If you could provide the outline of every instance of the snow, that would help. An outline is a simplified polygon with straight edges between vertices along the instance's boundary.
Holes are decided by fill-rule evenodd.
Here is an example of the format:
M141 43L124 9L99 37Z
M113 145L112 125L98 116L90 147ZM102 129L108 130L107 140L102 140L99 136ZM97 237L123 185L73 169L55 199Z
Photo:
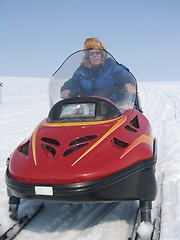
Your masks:
M153 224L148 222L144 222L140 223L140 224L138 228L138 231L137 231L139 235L142 239L150 239L153 229Z
M158 141L158 162L156 168L156 174L159 190L157 198L153 203L153 218L157 217L160 203L162 203L161 216L161 229L160 240L180 240L180 231L179 227L180 223L180 160L180 139L179 135L180 123L180 82L155 82L151 82L139 82L139 91L144 112L152 126L154 135ZM130 226L137 207L137 203L128 201L127 202L113 203L107 204L103 203L95 204L72 204L53 202L46 202L42 212L15 238L20 240L23 239L61 239L88 240L92 239L96 240L107 239L127 239L130 232ZM48 83L49 79L43 78L28 78L0 77L0 82L4 82L1 88L2 102L0 106L0 207L1 216L0 223L0 232L3 231L5 226L9 224L11 220L8 217L8 200L4 178L7 158L17 145L30 135L39 122L47 116L49 110L48 87ZM149 227L142 224L141 229L141 233L149 232Z

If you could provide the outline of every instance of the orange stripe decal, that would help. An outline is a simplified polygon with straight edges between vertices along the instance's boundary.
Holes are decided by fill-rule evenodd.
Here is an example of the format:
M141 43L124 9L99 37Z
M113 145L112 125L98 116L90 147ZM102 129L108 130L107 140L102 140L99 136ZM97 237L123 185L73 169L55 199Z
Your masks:
M36 152L36 139L38 127L37 127L34 132L32 138L32 148L34 161L35 165L37 165Z
M108 123L115 121L120 118L113 118L115 119L105 120L100 121L86 122L64 122L60 123L62 122L54 123L48 122L44 122L43 125L49 127L61 127L66 126L64 127L69 126L81 126L92 125L96 125Z
M85 152L83 152L85 153L81 155L71 166L73 166L77 163L86 155L91 151L97 146L105 139L113 132L121 125L126 121L127 117L125 115L124 117L118 120L115 125L111 128L96 142Z
M129 152L139 144L143 142L148 144L151 145L152 145L152 140L149 136L143 135L142 135L136 139L126 150L122 156L121 155L120 160L122 158Z

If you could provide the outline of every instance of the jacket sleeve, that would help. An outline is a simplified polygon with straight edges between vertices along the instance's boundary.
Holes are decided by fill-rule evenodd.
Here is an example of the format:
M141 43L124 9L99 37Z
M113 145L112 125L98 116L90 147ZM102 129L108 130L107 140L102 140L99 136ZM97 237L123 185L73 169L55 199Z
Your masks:
M63 86L62 86L60 91L62 92L63 90L67 90L67 89L71 91L71 97L78 97L81 93L80 87L80 83L79 80L78 75L74 74L72 78L66 81Z
M112 75L118 87L123 88L126 83L129 83L133 85L133 86L135 85L135 81L134 77L131 73L128 68L127 68L123 65L119 65L115 70Z

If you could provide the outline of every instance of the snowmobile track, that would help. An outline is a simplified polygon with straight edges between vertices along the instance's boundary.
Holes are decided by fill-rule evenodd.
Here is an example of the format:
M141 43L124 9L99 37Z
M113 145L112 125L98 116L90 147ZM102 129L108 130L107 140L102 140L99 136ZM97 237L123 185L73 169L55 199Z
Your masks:
M28 239L33 232L34 239L39 238L42 232L46 231L47 239L49 235L54 239L58 239L60 238L64 240L74 239L75 240L84 239L88 236L93 235L93 230L95 230L97 225L99 224L100 229L107 228L107 239L111 239L112 234L117 236L118 234L122 239L126 240L129 235L129 231L131 231L133 219L135 216L135 211L132 217L132 211L137 210L137 205L135 201L127 203L123 202L118 202L106 204L101 203L99 204L60 204L46 203L42 211L29 223L27 227L23 229L17 237L18 240L24 239ZM112 230L111 228L109 232L109 225L110 221L114 221L116 227L121 226L118 224L122 224L127 221L129 222L128 226L126 230L126 234L119 232L111 232ZM125 219L120 217L123 210L123 217L125 212L129 211L129 216ZM115 213L119 212L120 216ZM79 210L81 214L79 216ZM109 233L110 237L108 237ZM50 212L53 211L54 213Z

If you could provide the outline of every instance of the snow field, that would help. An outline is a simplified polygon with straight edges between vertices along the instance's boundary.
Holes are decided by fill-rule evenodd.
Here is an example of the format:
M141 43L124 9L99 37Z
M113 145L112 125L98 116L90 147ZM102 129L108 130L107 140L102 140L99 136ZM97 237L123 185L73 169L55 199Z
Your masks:
M180 139L179 135L180 123L180 82L139 82L139 91L144 112L152 125L154 136L156 136L158 143L158 160L156 168L156 173L159 190L157 198L153 203L153 218L157 217L159 210L158 206L162 204L161 240L180 240L180 234L179 226L180 222L180 154ZM127 239L132 223L132 216L137 208L137 202L124 202L108 204L65 204L53 202L46 202L43 210L27 227L16 239L50 239L99 240L110 239L114 240L119 239ZM10 221L7 217L8 211L8 199L6 193L6 187L4 181L4 177L6 166L6 159L18 144L31 135L35 127L41 120L47 116L49 110L48 87L48 79L16 78L0 77L0 82L3 82L2 95L2 104L0 104L0 206L1 216L0 225L0 233L5 225ZM163 184L161 189L161 180Z

